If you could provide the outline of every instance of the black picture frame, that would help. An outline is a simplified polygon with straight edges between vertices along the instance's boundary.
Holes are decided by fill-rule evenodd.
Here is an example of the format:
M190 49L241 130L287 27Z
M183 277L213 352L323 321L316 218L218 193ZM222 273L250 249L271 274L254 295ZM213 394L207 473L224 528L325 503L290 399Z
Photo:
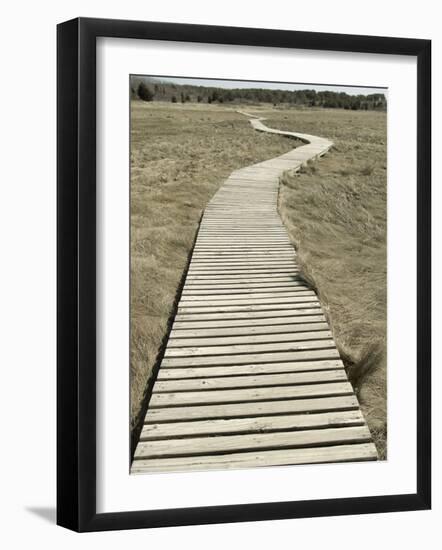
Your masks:
M431 271L431 40L347 35L262 29L81 18L58 24L57 93L58 182L57 301L58 330L57 341L57 524L78 532L266 520L430 509L431 504L431 335L430 327ZM417 405L417 493L366 497L218 506L108 513L96 513L96 153L96 41L97 37L107 37L253 46L413 56L417 59Z

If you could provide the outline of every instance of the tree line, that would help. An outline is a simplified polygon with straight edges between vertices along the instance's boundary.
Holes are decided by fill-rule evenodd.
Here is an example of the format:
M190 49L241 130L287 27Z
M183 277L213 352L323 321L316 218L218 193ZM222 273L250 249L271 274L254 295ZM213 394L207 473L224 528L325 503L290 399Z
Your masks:
M288 90L277 90L260 88L240 88L230 89L189 85L183 85L138 79L131 79L131 98L146 101L169 101L173 103L184 103L189 102L222 104L227 103L270 103L274 105L284 104L288 105L309 107L338 108L354 110L378 110L385 111L387 107L386 97L380 93L375 93L367 95L350 95L344 92L320 91L309 89L292 91Z

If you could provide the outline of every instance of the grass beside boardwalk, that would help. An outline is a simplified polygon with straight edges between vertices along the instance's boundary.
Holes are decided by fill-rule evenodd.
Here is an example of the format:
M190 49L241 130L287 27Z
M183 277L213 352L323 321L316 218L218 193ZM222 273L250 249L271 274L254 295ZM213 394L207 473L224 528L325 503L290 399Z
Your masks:
M298 252L298 257L306 277L316 288L330 322L337 345L346 365L350 379L355 389L381 458L386 458L387 415L386 410L387 385L386 328L386 202L386 113L336 110L321 110L287 111L269 110L262 112L268 126L326 137L335 142L335 148L322 159L310 164L298 174L286 173L281 182L279 203L280 213Z
M131 425L134 444L144 414L144 405L150 378L168 331L182 279L184 275L202 211L223 180L235 169L279 155L292 149L295 143L285 138L254 132L247 119L230 108L215 105L131 102L131 375Z

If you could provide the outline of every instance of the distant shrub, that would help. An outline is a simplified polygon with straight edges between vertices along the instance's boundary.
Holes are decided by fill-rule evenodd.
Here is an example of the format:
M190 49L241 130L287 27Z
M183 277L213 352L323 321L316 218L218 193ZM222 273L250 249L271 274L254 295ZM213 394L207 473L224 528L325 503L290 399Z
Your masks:
M137 92L140 99L144 101L152 101L154 97L154 94L150 88L143 83L145 82L140 82Z
M172 96L171 98L171 102L174 103L178 102L177 101L177 100L176 96Z

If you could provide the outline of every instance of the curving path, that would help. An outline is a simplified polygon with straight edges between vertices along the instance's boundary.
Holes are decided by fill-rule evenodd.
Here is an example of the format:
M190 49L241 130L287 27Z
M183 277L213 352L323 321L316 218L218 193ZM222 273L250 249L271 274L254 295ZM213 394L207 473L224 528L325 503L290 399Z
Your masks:
M155 384L131 470L133 474L160 471L198 470L332 462L376 460L377 453L317 297L299 278L295 252L277 211L278 180L285 170L298 170L306 161L324 155L333 144L324 138L267 128L260 118L246 114L256 130L286 135L300 139L306 144L278 157L234 171L219 189L205 209L176 316Z

